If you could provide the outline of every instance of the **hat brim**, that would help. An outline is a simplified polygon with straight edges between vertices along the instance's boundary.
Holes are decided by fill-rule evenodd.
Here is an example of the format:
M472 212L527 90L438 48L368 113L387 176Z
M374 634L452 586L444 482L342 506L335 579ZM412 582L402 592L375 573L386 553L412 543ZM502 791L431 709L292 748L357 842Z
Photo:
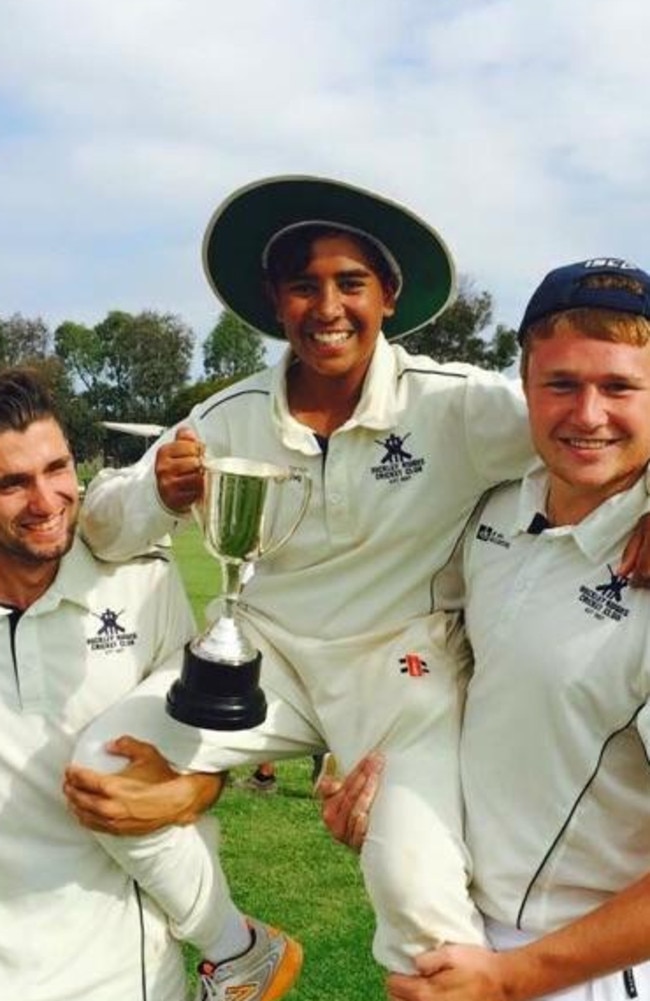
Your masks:
M402 272L403 284L394 316L385 319L384 332L389 339L402 337L436 318L454 297L456 289L455 269L450 252L437 232L404 207L368 191L345 183L324 178L297 175L267 178L238 189L217 208L208 225L203 242L203 265L209 284L225 307L262 334L281 339L285 337L265 289L262 254L271 237L285 227L303 221L316 219L359 229L383 243L396 259Z

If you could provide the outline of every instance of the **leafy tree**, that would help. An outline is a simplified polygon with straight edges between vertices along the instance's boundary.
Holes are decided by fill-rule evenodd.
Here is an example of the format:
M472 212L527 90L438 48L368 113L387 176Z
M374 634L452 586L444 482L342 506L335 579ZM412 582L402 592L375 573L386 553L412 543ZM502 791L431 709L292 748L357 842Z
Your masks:
M229 311L224 311L217 323L204 342L203 351L204 369L209 378L241 378L265 367L265 349L262 336Z
M401 342L406 349L415 354L426 354L441 362L462 361L490 369L502 370L509 367L516 358L518 350L516 332L499 323L491 337L484 335L493 321L493 299L488 291L475 292L472 282L466 279L461 279L458 296L453 305L434 321L404 338Z
M70 368L85 390L85 399L99 419L163 422L171 400L188 378L194 340L193 332L177 316L147 311L134 315L121 311L111 311L94 329L70 322L63 323L54 334L57 354Z
M4 319L0 318L0 366L7 367L22 364L30 364L36 360L46 358L50 349L51 336L49 330L43 320L39 317L33 319L25 318L19 313L14 313L10 318Z
M101 341L95 328L91 328L71 321L66 321L56 329L54 336L56 354L75 375L87 391L94 391L100 382L105 364L105 358Z
M192 354L194 334L177 316L146 311L134 316L120 311L113 311L95 328L105 353L105 374L113 392L106 403L112 403L114 415L123 414L123 419L143 420L161 422L173 394L187 381Z
M238 380L237 377L200 380L191 385L183 387L171 400L163 422L167 426L175 425L187 416L194 406Z

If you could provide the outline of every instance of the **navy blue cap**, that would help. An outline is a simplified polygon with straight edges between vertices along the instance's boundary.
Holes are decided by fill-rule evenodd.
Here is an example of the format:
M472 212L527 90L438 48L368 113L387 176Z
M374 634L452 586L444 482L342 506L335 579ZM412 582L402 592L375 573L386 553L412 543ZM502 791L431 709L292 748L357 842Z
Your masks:
M518 332L518 339L521 344L525 332L530 325L550 314L583 307L621 311L650 318L650 274L622 259L600 257L579 262L555 269L548 273L530 299ZM642 289L639 293L623 288L591 287L585 279L595 275L624 276L639 283Z

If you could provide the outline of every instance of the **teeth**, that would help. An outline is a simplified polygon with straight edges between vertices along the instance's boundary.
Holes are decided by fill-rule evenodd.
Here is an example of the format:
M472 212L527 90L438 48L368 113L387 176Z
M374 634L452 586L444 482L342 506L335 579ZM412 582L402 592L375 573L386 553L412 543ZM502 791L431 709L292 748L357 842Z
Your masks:
M61 522L61 516L57 515L41 521L27 524L24 526L27 531L35 531L39 532L48 531L58 527Z
M336 345L344 343L350 336L349 332L345 331L337 331L333 332L314 332L312 336L317 343L328 345Z
M608 440L582 439L580 438L567 439L567 443L572 447L583 449L588 449L597 450L605 448L612 444L612 441Z

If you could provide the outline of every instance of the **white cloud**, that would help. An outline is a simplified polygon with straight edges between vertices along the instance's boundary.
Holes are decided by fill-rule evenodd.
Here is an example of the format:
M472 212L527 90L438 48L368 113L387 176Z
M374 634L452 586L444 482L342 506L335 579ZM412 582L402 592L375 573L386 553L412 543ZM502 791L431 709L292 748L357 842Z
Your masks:
M643 0L544 0L433 0L332 0L325 6L298 0L244 0L226 6L210 0L5 0L0 38L0 260L1 316L16 310L56 323L67 317L95 323L110 308L156 308L181 313L203 336L218 310L199 271L200 240L212 209L232 188L269 173L312 172L345 178L405 201L431 219L455 249L461 268L496 295L499 317L514 323L529 291L548 267L583 256L613 252L650 265L645 249L650 155L645 96L650 86L650 66L644 50L650 27L650 6Z

